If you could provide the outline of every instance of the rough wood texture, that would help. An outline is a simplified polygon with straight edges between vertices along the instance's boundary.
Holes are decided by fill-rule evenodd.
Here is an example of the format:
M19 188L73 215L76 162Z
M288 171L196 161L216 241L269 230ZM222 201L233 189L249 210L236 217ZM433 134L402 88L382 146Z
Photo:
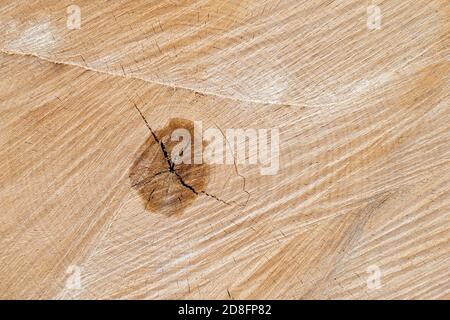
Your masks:
M373 0L382 10L381 30L369 30L366 23L368 1L87 1L75 1L81 9L82 28L70 31L66 26L68 1L46 0L23 1L5 0L0 4L0 53L0 298L78 298L213 299L266 298L377 299L382 298L449 299L450 264L450 156L449 61L450 15L448 1ZM162 139L176 119L190 130L190 121L202 121L204 128L280 128L280 168L276 175L261 175L257 165L214 165L181 168L159 175L148 190L138 186L168 165L153 135ZM81 267L81 289L67 288L69 266ZM381 270L381 287L374 289L366 285L371 265ZM155 188L158 196L147 205L142 197Z

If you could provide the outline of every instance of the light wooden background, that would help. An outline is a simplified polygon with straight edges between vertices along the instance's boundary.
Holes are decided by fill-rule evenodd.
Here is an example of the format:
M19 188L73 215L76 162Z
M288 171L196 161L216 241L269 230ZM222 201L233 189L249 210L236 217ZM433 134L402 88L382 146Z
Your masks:
M450 266L450 153L449 64L450 10L448 1L387 0L383 1L294 1L178 1L2 0L0 10L0 297L8 299L130 299L238 299L242 298L307 299L449 299ZM280 169L277 175L261 176L258 166L212 166L207 191L219 199L200 194L181 214L169 215L144 210L141 199L130 183L129 172L139 150L151 134L134 106L138 106L151 127L159 131L174 118L202 121L204 127L231 128L280 128ZM380 30L367 29L367 6L377 4L383 14ZM81 7L81 29L67 29L67 7L73 3ZM70 265L81 268L81 289L67 286ZM367 285L373 266L381 270L380 288Z

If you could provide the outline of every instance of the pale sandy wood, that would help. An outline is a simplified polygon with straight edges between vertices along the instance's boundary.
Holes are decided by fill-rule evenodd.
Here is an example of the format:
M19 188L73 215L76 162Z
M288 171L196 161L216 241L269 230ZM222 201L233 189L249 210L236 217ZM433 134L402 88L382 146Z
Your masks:
M119 298L162 299L208 298L363 299L448 299L450 264L449 221L450 202L449 9L448 1L374 1L384 13L381 31L366 29L366 1L181 1L76 1L83 13L81 30L66 29L66 9L72 1L17 1L2 1L0 9L0 62L0 298L82 299ZM130 186L129 171L150 134L139 110L154 130L162 129L174 118L202 121L205 127L230 128L280 128L280 169L277 175L262 176L258 166L213 165L210 169L205 194L198 195L181 213L168 216L165 208L153 214L145 210L138 192ZM68 266L82 266L82 290L70 290L65 286ZM366 286L367 267L377 265L382 272L382 287L373 291Z

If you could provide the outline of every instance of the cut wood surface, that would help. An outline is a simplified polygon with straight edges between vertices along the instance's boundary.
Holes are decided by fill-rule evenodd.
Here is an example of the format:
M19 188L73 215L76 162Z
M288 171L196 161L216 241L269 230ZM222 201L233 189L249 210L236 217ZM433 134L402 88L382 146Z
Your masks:
M117 1L3 0L0 9L0 299L448 299L450 290L450 61L450 9L448 1L387 0L383 1L210 1ZM191 132L200 121L204 129L215 128L226 138L227 129L277 129L279 133L279 168L275 174L261 174L261 165L236 162L217 164L175 164L166 156L174 147L168 136L178 127ZM381 28L370 30L367 23L368 5L377 5L381 14ZM68 7L75 4L80 8L81 24L79 29L68 28ZM75 288L69 284L78 275L81 282ZM371 286L375 273L379 282Z

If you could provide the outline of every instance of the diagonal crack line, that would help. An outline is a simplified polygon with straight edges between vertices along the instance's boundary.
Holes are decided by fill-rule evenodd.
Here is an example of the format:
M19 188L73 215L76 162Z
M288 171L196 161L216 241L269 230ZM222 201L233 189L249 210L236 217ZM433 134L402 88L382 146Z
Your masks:
M156 177L166 172L170 172L168 170L164 170L164 171L157 172L157 173L150 177L142 180L137 183L133 184L132 187L134 188L140 186L138 187L144 186L153 181L155 177Z
M201 193L206 195L217 200L218 201L223 203L229 206L231 205L230 203L223 200L214 195L210 194L209 193L205 191L201 191Z
M156 142L159 144L165 158L168 164L170 173L171 172L175 172L174 168L174 164L171 160L168 155L168 153L163 142L159 140L155 133L154 132L143 114L136 104L136 103L133 102L133 104L135 108L139 113L144 122L151 133Z
M174 173L181 185L191 191L196 195L203 194L218 201L222 203L230 206L231 204L205 191L197 191L194 187L189 184L185 182L181 175L176 171L175 165L168 155L165 145L157 136L149 124L147 120L140 109L135 102L132 102L136 110L137 110L145 124L150 131L154 139L160 146L162 152L167 162L169 168L169 172Z
M11 51L4 48L0 48L0 52L6 55L27 56L36 58L53 64L77 67L86 70L115 77L138 80L150 84L155 84L168 87L175 89L182 89L203 95L207 95L237 102L248 103L261 104L285 107L296 107L321 108L324 106L318 105L299 104L287 101L287 102L268 101L255 99L250 99L235 97L228 95L221 94L206 90L201 91L197 89L181 85L174 83L159 81L125 73L122 68L120 72L108 71L91 67L85 62L85 66L74 62L58 60L43 56L33 52L27 52L23 51L19 52L15 51ZM84 62L84 58L80 53L79 55Z

